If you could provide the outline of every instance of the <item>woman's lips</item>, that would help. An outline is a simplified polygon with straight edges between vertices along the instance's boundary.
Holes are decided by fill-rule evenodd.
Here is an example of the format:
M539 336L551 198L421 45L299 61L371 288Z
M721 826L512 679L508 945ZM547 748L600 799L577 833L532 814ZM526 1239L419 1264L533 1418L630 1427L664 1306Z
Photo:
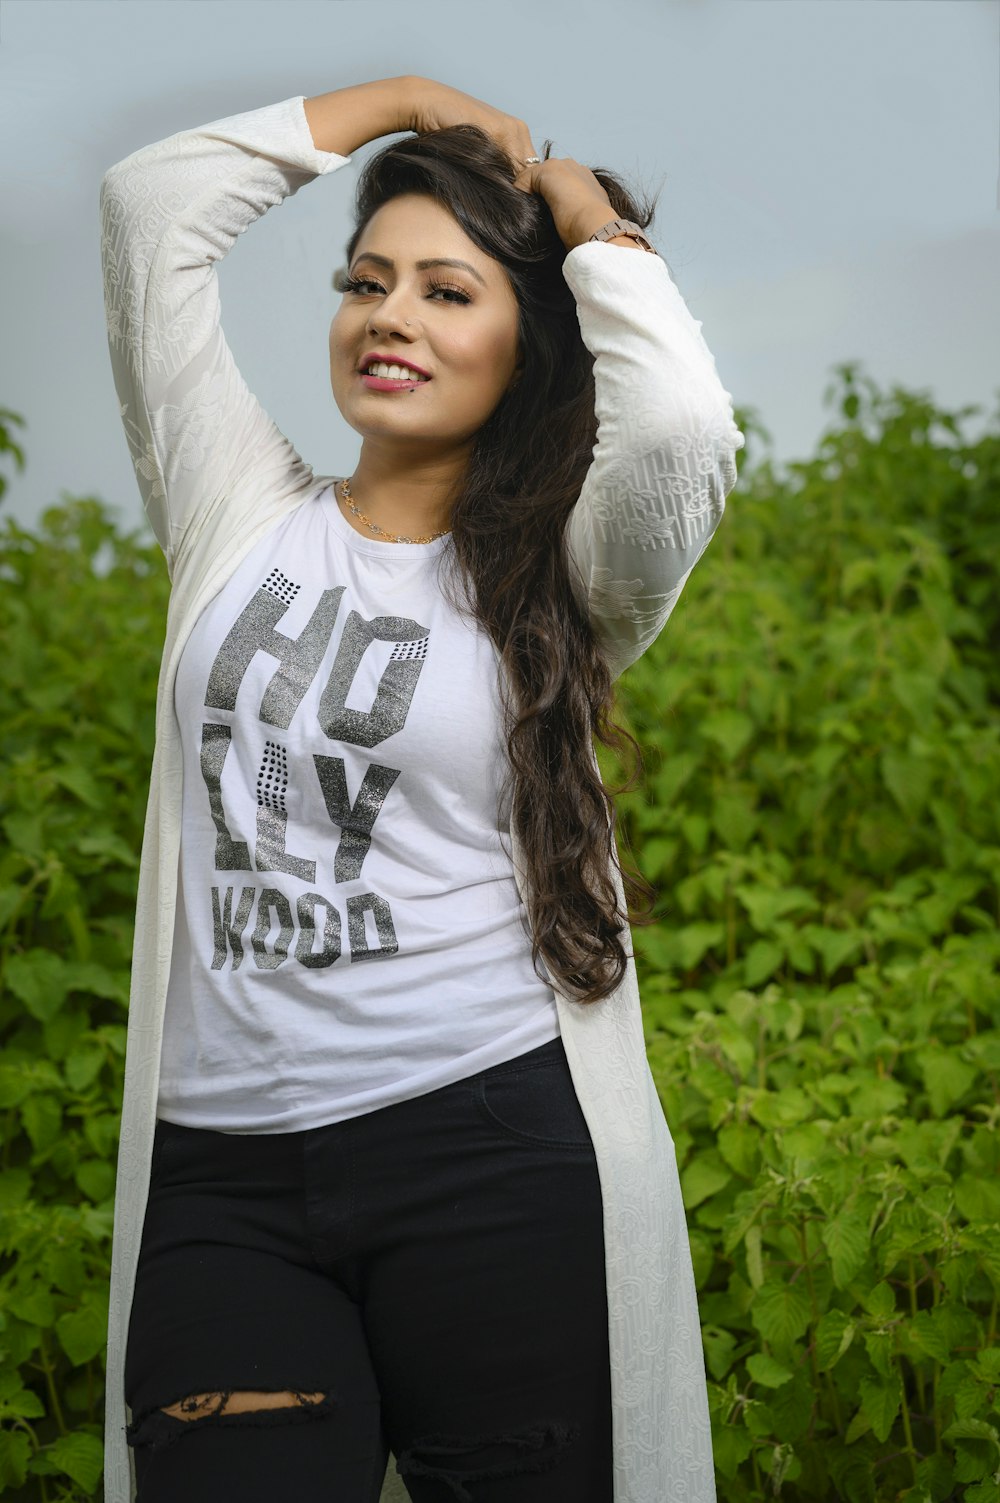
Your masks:
M388 392L413 389L430 383L431 378L419 381L415 379L397 380L359 373L362 381L369 389Z

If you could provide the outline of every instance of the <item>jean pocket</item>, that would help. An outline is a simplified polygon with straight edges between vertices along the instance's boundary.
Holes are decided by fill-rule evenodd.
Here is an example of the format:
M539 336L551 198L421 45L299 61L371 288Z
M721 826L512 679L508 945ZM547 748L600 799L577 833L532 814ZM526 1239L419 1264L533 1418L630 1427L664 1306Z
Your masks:
M579 1102L561 1039L557 1039L523 1058L485 1071L478 1081L476 1097L480 1114L489 1125L512 1139L527 1144L570 1148L593 1147L590 1130Z
M151 1178L164 1174L167 1164L178 1155L178 1144L183 1145L189 1142L201 1130L188 1128L157 1117L155 1126L150 1171Z

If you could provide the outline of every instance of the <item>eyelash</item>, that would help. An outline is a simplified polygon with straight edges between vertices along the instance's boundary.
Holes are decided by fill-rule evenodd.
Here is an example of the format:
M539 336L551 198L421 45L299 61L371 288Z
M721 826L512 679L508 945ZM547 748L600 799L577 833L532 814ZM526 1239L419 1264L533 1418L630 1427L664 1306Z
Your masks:
M382 288L381 284L369 277L344 277L341 288L345 292L360 292L361 286L368 285ZM429 285L433 291L449 291L458 296L462 302L467 304L471 302L471 298L460 288L451 284L432 280Z

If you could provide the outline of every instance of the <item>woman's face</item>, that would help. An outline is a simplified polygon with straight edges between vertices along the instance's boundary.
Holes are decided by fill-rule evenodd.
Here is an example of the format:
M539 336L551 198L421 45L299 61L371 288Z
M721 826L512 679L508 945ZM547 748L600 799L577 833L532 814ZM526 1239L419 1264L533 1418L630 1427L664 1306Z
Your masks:
M360 434L381 440L426 441L434 451L467 444L493 412L517 371L518 303L502 266L478 248L447 209L428 195L409 193L389 200L369 219L347 273L361 282L357 290L346 290L330 327L330 373L334 399L347 422ZM431 378L411 388L383 391L362 380L359 368L372 351L402 365L411 360ZM467 264L418 266L420 261L457 260Z

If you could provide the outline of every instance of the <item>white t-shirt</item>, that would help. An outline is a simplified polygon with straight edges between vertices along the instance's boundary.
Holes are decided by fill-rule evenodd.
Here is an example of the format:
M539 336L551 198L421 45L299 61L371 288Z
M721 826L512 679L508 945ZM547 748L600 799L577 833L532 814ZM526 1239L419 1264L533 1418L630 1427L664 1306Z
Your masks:
M183 740L184 783L178 907L164 1025L157 1116L184 1125L246 1134L301 1130L356 1116L433 1090L545 1044L559 1034L555 994L533 969L527 923L509 854L509 806L495 648L486 632L450 604L439 582L449 537L417 545L368 539L349 525L330 485L285 518L254 547L194 625L179 662L174 700Z

